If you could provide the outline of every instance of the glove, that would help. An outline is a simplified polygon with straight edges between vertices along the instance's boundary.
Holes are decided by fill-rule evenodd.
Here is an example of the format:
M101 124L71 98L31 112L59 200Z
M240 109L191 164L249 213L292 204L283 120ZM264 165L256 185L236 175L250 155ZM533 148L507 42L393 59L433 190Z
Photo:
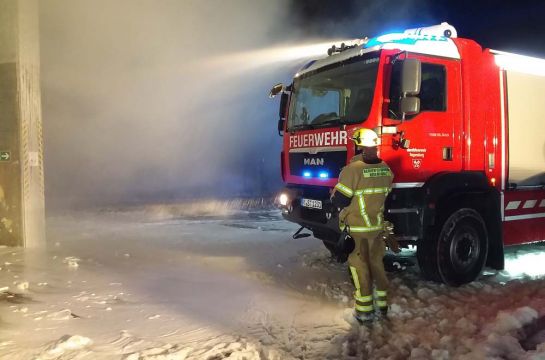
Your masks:
M395 253L397 253L401 252L401 250L397 241L394 235L393 229L394 229L393 225L391 222L385 221L384 224L384 229L382 233L380 235L385 243L387 247Z
M401 252L401 250L399 246L399 244L394 236L386 236L384 239L386 246L396 254Z

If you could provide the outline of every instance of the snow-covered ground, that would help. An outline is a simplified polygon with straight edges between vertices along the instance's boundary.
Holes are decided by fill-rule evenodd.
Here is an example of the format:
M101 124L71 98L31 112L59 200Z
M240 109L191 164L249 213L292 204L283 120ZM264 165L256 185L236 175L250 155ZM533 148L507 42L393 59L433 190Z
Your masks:
M297 226L282 220L280 214L273 210L238 211L228 204L215 202L180 206L152 206L119 210L81 211L48 217L48 245L45 251L0 248L0 359L241 359L540 359L545 359L545 273L545 246L536 245L509 250L506 270L501 272L486 271L477 282L455 289L421 280L416 266L391 275L391 319L366 327L358 326L351 318L352 285L345 266L332 262L322 244L313 238L290 239ZM414 256L409 250L402 255L409 260Z

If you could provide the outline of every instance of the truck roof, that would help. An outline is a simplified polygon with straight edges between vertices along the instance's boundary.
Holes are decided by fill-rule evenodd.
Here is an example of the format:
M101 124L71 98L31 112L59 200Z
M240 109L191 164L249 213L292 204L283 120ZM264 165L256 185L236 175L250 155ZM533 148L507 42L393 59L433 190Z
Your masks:
M341 62L352 58L383 49L393 49L410 52L456 59L461 58L458 48L453 38L457 37L457 30L448 23L444 22L438 25L427 27L406 30L402 33L392 33L370 38L350 40L339 49L332 47L332 54L328 56L310 63L294 76L297 77L329 65ZM489 51L494 55L497 65L501 68L545 77L545 59L542 59L494 50Z
M460 59L460 53L457 46L450 37L424 34L393 33L375 37L370 39L352 40L355 46L351 48L315 61L309 66L299 71L296 75L296 77L323 67L332 64L340 62L375 51L386 49L393 49L456 59Z

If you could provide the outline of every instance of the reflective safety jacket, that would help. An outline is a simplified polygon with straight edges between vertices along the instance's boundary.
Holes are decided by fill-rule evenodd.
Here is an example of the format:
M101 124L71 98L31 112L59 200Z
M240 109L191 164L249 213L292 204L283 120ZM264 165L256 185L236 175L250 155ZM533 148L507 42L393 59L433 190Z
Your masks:
M373 233L383 231L383 221L384 203L387 196L391 189L393 179L393 175L387 164L383 162L376 164L368 164L364 162L362 156L360 155L353 158L351 162L341 171L335 190L339 192L351 200L349 205L342 210L339 216L341 231L348 225L350 233Z

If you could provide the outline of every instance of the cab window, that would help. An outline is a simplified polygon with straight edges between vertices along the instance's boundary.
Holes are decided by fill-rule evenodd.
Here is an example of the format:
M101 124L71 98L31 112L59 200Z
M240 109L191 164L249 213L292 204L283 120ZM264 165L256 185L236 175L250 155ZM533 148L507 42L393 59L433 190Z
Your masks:
M420 111L446 111L446 70L443 65L427 63L422 63L422 80L420 92L418 96L420 99ZM401 115L399 112L399 104L401 96L400 91L400 81L402 62L396 62L393 66L391 80L389 98L390 96L389 113L389 117L393 119L401 119ZM407 116L407 120L415 116Z

